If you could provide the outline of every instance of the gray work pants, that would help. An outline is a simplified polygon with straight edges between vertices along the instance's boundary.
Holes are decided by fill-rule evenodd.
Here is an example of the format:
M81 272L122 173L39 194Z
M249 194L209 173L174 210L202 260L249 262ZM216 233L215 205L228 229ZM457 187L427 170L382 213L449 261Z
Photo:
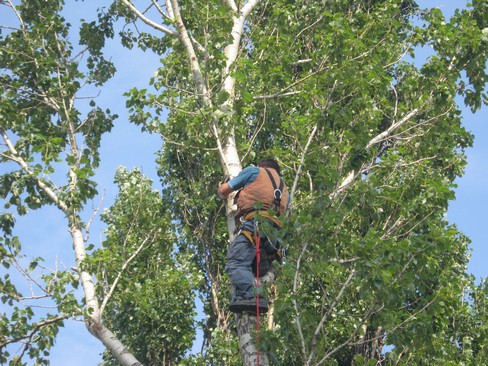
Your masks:
M225 268L226 273L229 275L231 282L235 289L233 301L240 300L251 299L255 297L254 290L254 275L252 271L252 263L256 253L256 249L254 245L252 245L244 234L238 234L229 247L227 253L227 262ZM243 229L254 231L254 220L248 220L240 227Z

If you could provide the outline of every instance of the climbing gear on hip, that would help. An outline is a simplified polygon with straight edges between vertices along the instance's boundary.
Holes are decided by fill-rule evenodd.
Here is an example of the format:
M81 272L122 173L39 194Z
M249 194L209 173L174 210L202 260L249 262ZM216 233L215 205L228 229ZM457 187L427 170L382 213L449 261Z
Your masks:
M256 210L249 212L244 215L240 217L240 220L241 224L249 220L254 218L257 215L261 216L267 219L273 223L276 227L277 229L281 229L282 225L282 223L280 219L276 216L271 215L268 211L262 210Z
M251 245L256 246L256 238L260 238L260 252L261 260L259 265L261 276L265 274L269 271L272 262L276 260L280 263L282 263L284 257L285 251L278 240L270 238L262 231L257 233L256 228L254 230L246 229L241 229L238 234L243 234L248 240ZM241 224L250 220L254 220L254 226L262 218L274 228L277 229L281 229L282 225L281 221L275 216L266 211L261 210L259 211L252 211L241 217ZM256 273L258 264L256 257L252 264L252 268L253 274L257 277Z

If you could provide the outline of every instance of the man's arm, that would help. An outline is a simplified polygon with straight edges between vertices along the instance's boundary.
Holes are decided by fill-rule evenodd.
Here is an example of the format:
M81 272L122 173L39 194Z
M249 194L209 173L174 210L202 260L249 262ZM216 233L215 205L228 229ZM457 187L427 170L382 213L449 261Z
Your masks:
M218 196L222 199L226 199L232 192L240 189L254 181L259 173L259 168L254 166L249 166L242 170L238 175L238 176L232 179L228 182L221 184L218 189Z
M228 183L224 183L220 185L218 189L218 196L222 199L226 199L230 194L233 190L229 185Z

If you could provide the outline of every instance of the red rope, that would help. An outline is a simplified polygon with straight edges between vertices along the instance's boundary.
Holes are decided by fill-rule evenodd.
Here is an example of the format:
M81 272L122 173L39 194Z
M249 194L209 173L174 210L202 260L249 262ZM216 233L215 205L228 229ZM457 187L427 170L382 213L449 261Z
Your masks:
M259 270L261 258L260 254L260 238L259 233L256 226L255 231L255 235L256 257L256 286L257 290L256 297L256 340L257 362L257 366L260 366L260 354L258 349L260 330L260 301L259 297L260 281L260 277Z

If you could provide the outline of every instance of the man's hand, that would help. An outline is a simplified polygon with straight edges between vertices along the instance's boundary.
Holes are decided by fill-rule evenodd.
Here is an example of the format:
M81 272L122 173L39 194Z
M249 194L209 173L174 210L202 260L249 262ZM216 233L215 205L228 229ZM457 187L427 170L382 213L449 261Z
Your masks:
M233 190L229 185L227 182L221 184L218 189L218 196L222 199L226 199L230 194Z

